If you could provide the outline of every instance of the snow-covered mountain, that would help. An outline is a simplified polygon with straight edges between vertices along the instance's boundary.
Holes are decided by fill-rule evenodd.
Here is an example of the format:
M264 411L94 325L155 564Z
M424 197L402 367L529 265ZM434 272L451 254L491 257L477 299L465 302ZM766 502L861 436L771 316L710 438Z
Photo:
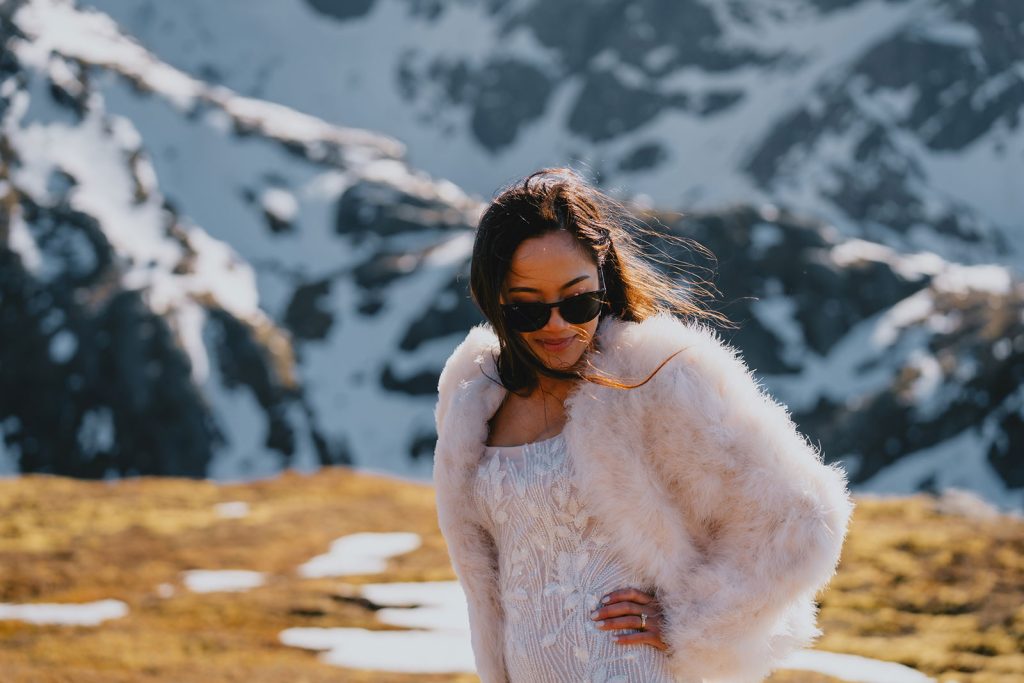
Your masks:
M380 373L414 320L450 279L450 263L464 261L477 205L450 183L433 181L402 162L403 145L382 135L337 126L266 101L247 98L173 69L125 37L106 15L76 10L69 3L41 1L6 6L3 100L4 220L2 414L8 460L19 459L21 469L102 476L108 471L246 477L272 473L286 463L305 468L352 461L426 476L433 423L431 402L390 391ZM410 434L419 434L421 459L409 460Z
M704 211L734 201L783 203L798 212L820 217L850 235L969 262L999 261L1024 270L1024 4L1016 0L621 0L581 3L540 0L361 0L353 3L318 0L85 0L108 13L166 62L247 95L268 99L329 120L381 131L407 143L412 164L486 198L501 183L542 165L578 158L611 186L649 197L655 205Z
M260 97L195 59L219 39L182 44L174 59L161 55L186 34L159 19L171 4L153 4L139 16L118 18L145 36L137 43L109 15L60 0L26 0L0 5L5 56L0 65L0 415L0 468L95 477L150 473L236 479L342 463L423 479L430 477L436 380L443 361L470 326L481 319L465 292L469 252L481 201L454 183L422 171L402 142L383 134L338 125L347 121ZM743 325L729 336L829 459L843 459L856 483L872 491L900 491L955 486L976 489L998 505L1024 509L1024 285L1010 266L956 263L932 253L908 253L763 201L679 214L637 210L673 233L695 237L716 253L725 313ZM250 21L278 21L278 38L309 49L349 25L323 16L315 7L282 3L251 5ZM470 3L437 9L421 3L401 6L402 15L432 25L486 9ZM210 27L234 5L211 2L189 25ZM257 41L261 34L243 22L235 31ZM360 21L379 21L377 4ZM304 42L292 35L301 27L312 31ZM381 43L383 57L398 47ZM277 13L293 10L293 24Z

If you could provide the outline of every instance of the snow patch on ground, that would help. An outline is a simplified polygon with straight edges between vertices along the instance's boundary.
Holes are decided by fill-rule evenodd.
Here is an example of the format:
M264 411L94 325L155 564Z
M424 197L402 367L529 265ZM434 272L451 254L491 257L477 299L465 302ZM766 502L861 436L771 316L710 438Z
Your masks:
M52 624L86 626L95 626L107 620L123 617L129 613L128 606L120 600L107 599L88 603L42 603L22 604L0 603L0 619L22 621L37 624Z
M901 664L852 655L812 650L803 650L795 653L786 659L780 668L812 671L835 677L851 683L925 683L935 680L920 672Z
M216 504L214 508L219 517L226 518L242 518L248 516L250 511L249 504L243 501L230 501Z
M289 628L280 633L280 641L285 645L324 652L319 657L325 663L339 667L415 673L475 672L474 658L469 643L469 634L444 632L391 630L379 631L356 628L309 628Z
M311 578L357 574L379 573L386 569L388 558L415 550L422 544L419 534L408 532L376 533L372 532L364 532L345 536L334 541L327 553L313 558L299 567L298 571L301 576Z
M262 572L243 570L186 570L183 574L184 583L188 589L198 593L219 592L239 592L258 587L264 584L265 576Z
M325 651L320 658L327 663L340 667L427 673L476 671L471 646L465 594L457 581L370 584L361 586L361 595L379 605L390 605L376 613L381 623L423 630L409 631L381 631L356 628L293 628L280 632L280 641L287 645L308 649Z
M377 616L383 623L410 628L432 629L468 633L468 623L466 619L466 597L458 581L438 581L434 582L401 582L368 584L361 586L361 595L376 604L391 606L377 611Z

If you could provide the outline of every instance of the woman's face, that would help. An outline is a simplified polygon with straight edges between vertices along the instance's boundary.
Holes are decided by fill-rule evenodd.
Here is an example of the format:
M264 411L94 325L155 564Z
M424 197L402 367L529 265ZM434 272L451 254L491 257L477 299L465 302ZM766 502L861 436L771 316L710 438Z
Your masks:
M526 302L552 302L599 288L597 267L567 231L556 231L522 241L514 253L501 300L502 303ZM600 317L578 325L569 324L561 316L559 308L553 308L546 325L536 331L523 333L516 332L544 364L553 369L567 369L577 362L593 339Z

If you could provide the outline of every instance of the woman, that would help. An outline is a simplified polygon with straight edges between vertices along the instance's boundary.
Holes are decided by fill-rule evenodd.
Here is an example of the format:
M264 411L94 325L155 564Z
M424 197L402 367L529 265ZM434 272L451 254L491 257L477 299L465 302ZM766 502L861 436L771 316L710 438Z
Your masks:
M612 202L568 169L544 169L512 185L496 197L480 219L471 263L470 294L488 321L473 328L449 358L440 376L434 473L439 521L456 573L467 596L472 646L483 683L729 681L760 681L791 651L817 637L815 595L834 575L852 508L842 470L826 465L789 419L787 411L759 389L743 362L703 321L716 319L644 259Z

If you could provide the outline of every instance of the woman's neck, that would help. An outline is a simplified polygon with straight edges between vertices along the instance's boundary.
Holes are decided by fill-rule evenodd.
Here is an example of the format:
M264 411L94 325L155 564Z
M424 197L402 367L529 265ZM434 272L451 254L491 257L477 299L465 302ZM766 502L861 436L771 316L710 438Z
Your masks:
M568 395L575 384L578 380L557 379L539 375L538 378L538 384L534 391L531 393L530 398L539 402L555 402L559 405L563 404L565 399Z

